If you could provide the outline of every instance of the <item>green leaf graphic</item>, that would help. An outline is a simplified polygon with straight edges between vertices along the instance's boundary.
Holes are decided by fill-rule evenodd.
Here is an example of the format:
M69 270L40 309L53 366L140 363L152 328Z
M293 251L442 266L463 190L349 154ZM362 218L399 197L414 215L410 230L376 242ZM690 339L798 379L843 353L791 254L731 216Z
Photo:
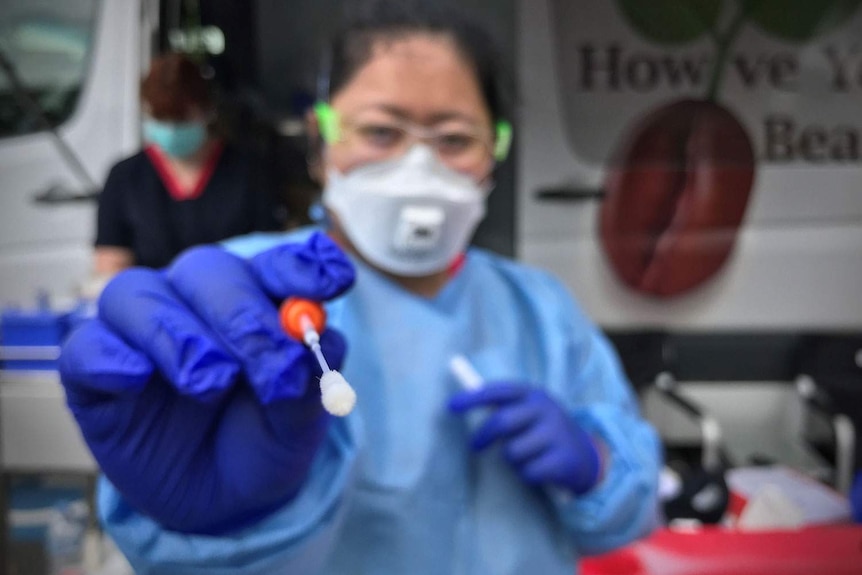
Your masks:
M742 0L744 6L748 6L751 19L764 31L784 40L792 42L805 42L827 32L848 21L858 7L862 0Z
M713 28L721 12L723 0L617 0L620 9L632 27L649 40L663 44L678 44L692 41Z

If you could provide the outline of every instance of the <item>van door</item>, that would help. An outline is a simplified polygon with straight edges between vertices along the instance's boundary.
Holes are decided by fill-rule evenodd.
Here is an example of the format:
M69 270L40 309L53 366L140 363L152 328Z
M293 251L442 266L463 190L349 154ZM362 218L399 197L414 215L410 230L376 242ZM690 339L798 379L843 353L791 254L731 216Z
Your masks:
M111 164L138 147L138 86L141 68L142 48L150 37L143 33L141 0L7 0L0 4L0 49L32 102L36 102L80 164L80 169L28 105L7 72L0 71L0 261L0 305L29 303L38 289L67 296L89 275L95 219L95 202L75 199L91 197L97 192Z

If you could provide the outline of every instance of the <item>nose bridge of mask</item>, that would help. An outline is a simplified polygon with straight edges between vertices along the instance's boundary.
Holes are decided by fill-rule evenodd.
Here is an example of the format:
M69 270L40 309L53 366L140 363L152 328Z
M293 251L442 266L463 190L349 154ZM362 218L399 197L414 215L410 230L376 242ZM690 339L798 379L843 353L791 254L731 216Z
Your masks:
M413 167L427 166L428 167L437 167L438 160L433 150L429 145L422 142L415 142L405 153L403 159L404 164Z
M151 119L145 119L143 122L143 134L145 139L153 143L158 143L159 140L164 140L169 131L169 127L165 123Z
M475 184L470 176L460 173L445 165L437 156L433 149L429 145L422 143L416 143L399 159L395 161L406 174L408 178L416 183L414 190L427 189L428 195L440 199L445 199L457 201L470 200L474 198L465 196L465 192L471 194L474 190L481 195L485 195L485 190Z
M362 182L360 187L376 194L397 197L405 200L409 198L460 201L470 201L475 190L482 198L487 193L481 186L477 186L470 177L456 172L442 163L428 145L417 143L397 158L358 167L344 174L333 168L328 171L329 178L334 181Z

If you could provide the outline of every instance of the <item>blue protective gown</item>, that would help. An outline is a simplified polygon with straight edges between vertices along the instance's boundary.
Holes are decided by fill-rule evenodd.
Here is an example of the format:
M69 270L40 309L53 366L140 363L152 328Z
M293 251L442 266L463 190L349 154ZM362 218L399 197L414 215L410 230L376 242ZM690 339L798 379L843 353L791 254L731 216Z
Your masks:
M323 573L327 575L456 575L573 574L579 556L618 547L648 532L657 523L657 479L661 461L659 442L653 428L640 417L635 399L609 343L576 306L563 287L547 274L472 248L462 269L433 300L415 296L357 261L356 287L328 305L329 323L346 335L350 346L342 372L358 393L358 404L351 416L335 421L299 497L257 525L222 537L194 536L170 532L129 508L106 480L102 480L98 505L104 524L139 574L275 575ZM448 371L449 359L463 353L487 380L523 381L546 388L583 427L605 443L608 461L602 481L590 492L578 498L525 485L495 449L476 456L468 447L471 419L450 414L445 401L459 386ZM232 241L227 247L246 256L286 240L300 240L306 233L255 235Z

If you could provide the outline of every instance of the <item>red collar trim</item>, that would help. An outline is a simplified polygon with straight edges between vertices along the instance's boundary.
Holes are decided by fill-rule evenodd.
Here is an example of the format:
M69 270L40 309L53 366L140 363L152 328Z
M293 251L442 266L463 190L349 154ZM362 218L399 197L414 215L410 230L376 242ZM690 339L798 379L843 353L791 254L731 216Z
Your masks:
M463 268L466 262L466 252L462 252L452 261L447 269L447 274L449 278L455 277Z
M192 188L191 193L187 193L180 185L163 152L156 146L152 144L146 146L144 150L170 195L175 201L182 201L196 199L202 195L214 172L224 148L224 144L221 140L213 145L198 179Z

